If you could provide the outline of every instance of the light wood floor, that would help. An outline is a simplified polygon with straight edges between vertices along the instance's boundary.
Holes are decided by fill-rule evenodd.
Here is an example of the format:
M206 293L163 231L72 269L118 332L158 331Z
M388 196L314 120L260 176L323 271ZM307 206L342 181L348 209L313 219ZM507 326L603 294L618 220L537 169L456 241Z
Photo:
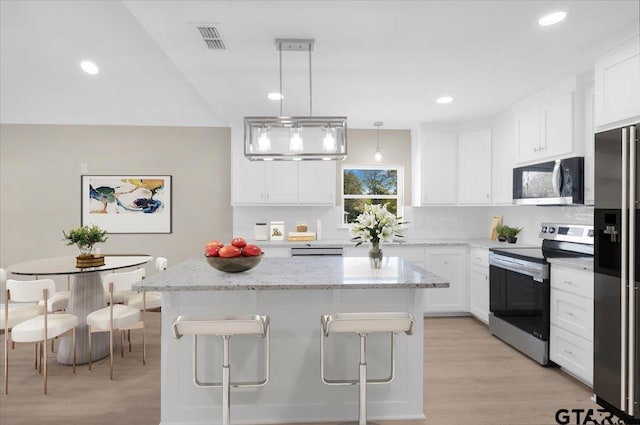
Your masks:
M590 399L591 390L558 369L542 367L490 335L484 325L472 318L428 318L425 322L424 402L425 420L380 422L385 425L520 425L556 425L555 412L559 409L598 408ZM58 365L51 354L49 365L49 395L42 395L42 377L33 370L33 346L19 345L10 352L10 393L8 397L0 395L0 425L62 424L103 425L123 424L156 425L160 423L160 313L149 313L147 317L147 366L141 364L141 344L136 332L133 336L133 352L116 358L114 381L108 380L108 358L95 363L92 372L88 371L86 365L79 367L74 376L69 367Z

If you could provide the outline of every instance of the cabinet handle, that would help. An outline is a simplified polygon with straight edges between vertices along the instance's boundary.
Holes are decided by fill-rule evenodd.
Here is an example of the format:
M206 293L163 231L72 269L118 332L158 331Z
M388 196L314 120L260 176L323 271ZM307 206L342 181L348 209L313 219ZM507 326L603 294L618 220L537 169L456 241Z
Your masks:
M573 285L574 283L571 281L569 281L565 280L564 283L569 285Z
M450 263L447 261L444 262L445 265Z
M565 353L571 355L573 355L573 352L570 350L564 350Z
M571 312L565 312L566 315L570 317L574 317L574 314Z
M534 147L533 151L534 149L534 152L539 152L539 149L536 147Z
M487 200L488 199L490 198L490 194L487 193L486 196Z

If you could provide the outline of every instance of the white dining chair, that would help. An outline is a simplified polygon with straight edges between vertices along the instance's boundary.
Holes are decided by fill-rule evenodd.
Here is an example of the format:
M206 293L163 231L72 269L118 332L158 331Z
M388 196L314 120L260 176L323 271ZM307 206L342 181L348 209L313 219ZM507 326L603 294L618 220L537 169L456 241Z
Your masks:
M0 268L0 288L2 292L3 301L0 307L0 328L4 331L6 336L9 337L13 327L19 323L32 318L38 316L44 312L44 306L33 303L18 303L10 300L8 304L5 304L4 299L6 296L6 289L7 273L5 269ZM14 344L12 343L12 349Z
M49 313L64 311L67 309L70 296L70 277L71 276L67 275L67 291L58 291L47 299L47 309ZM44 301L40 300L39 304L44 306Z
M44 313L16 324L11 331L11 339L13 343L37 343L36 352L45 357L42 361L44 380L44 393L47 394L47 352L44 348L47 340L72 333L73 365L73 370L75 374L76 335L75 330L79 323L78 317L69 313L50 314L43 306ZM4 393L8 396L8 366L9 360L8 353L9 349L8 328L9 322L8 317L10 301L36 304L41 299L46 306L50 295L54 295L56 291L55 282L51 279L21 281L9 279L6 281L5 316L4 372Z
M146 294L146 310L155 310L161 308L162 302L162 296L161 292L149 291ZM142 310L143 302L143 292L132 292L127 298L124 303L127 305L136 307ZM168 260L164 257L156 257L155 266L158 271L162 272L166 270L168 266Z
M146 351L144 321L144 317L145 297L143 292L143 309L131 306L116 303L113 298L116 292L130 291L133 284L143 279L145 275L145 269L141 268L130 272L110 273L104 276L102 280L108 282L109 300L109 306L90 313L87 317L87 321L89 338L89 370L91 370L92 364L92 333L101 332L109 332L110 380L113 380L113 335L115 331L119 330L121 335L121 356L124 357L124 331L135 329L142 329L143 357L143 364L146 364ZM131 352L131 345L129 340L129 349Z

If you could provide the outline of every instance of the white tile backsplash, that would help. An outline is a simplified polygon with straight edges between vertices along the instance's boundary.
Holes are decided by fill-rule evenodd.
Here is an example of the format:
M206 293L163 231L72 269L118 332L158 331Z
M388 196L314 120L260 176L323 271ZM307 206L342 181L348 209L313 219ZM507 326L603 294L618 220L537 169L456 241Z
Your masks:
M530 206L435 206L431 207L405 207L404 220L409 222L404 232L406 238L413 240L488 238L491 220L494 215L503 215L503 223L524 228L518 237L520 242L539 246L541 242L538 237L539 227L542 222L574 223L593 224L593 207L589 206L552 207ZM318 219L322 221L322 239L331 240L346 240L350 238L347 228L341 226L341 207L299 207L266 206L262 207L233 207L233 235L253 239L255 222L285 221L285 232L294 231L296 222L300 220L307 221L309 231L315 232Z

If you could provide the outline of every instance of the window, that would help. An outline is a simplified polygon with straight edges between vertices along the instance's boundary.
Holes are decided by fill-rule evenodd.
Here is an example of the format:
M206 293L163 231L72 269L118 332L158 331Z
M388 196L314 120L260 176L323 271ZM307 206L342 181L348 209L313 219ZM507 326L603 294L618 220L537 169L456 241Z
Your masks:
M342 202L343 208L343 224L353 223L363 210L364 204L388 204L388 210L398 216L402 216L403 198L403 168L399 166L390 166L343 166Z

